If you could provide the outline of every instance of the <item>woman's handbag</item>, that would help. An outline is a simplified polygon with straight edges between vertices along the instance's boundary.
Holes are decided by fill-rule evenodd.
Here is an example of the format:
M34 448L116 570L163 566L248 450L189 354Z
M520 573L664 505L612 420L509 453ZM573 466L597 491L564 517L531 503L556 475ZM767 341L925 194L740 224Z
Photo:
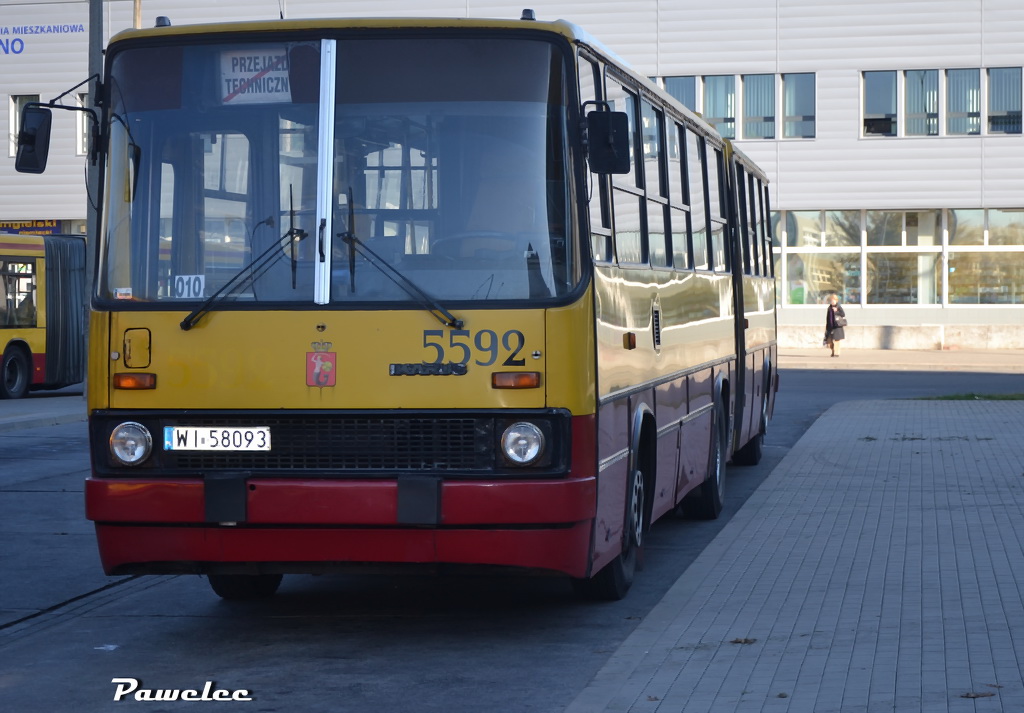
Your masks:
M837 315L834 319L835 327L840 328L847 326L848 323L846 318Z

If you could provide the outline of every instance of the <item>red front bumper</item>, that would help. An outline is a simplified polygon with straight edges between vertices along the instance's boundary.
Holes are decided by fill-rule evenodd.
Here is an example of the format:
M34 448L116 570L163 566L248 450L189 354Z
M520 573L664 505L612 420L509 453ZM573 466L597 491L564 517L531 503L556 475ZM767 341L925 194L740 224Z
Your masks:
M396 481L255 479L247 485L245 521L232 526L205 522L204 483L201 479L162 480L92 479L86 480L86 515L95 521L101 557L106 572L158 572L211 569L220 564L260 564L301 571L301 563L336 564L357 562L474 564L548 569L579 577L587 575L591 549L591 530L596 510L596 478L590 477L548 481L444 481L440 486L438 525L434 526L409 526L398 523L398 487Z

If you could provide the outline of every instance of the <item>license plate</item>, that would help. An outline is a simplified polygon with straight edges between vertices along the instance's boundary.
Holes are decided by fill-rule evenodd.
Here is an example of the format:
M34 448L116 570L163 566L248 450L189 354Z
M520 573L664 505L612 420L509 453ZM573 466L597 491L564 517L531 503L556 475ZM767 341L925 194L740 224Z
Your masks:
M169 426L164 428L164 451L271 451L271 436L270 427L225 428L219 427L179 427Z

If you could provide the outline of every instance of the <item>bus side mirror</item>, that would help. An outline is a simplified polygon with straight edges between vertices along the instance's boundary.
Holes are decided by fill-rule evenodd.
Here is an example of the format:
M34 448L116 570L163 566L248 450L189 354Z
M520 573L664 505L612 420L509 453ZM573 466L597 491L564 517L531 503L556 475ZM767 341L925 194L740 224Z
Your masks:
M27 104L22 111L20 129L17 138L17 149L15 167L18 172L39 174L45 171L48 156L52 118L52 113L49 108L35 104Z
M623 112L596 111L587 114L588 158L591 171L597 173L625 174L630 172L629 129L628 115Z

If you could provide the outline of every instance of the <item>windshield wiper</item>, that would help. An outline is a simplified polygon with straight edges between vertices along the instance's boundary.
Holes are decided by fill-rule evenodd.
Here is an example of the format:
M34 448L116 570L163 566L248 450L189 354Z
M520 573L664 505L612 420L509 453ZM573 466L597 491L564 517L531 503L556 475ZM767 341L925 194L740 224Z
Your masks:
M187 331L196 325L205 314L209 312L215 304L264 274L284 254L285 240L300 241L308 236L303 230L292 227L277 240L271 243L268 248L233 275L225 284L185 317L180 324L182 330ZM266 224L273 227L273 218L271 217L256 225Z
M371 249L351 231L353 212L350 200L349 221L350 229L337 235L349 246L350 289L354 290L354 273L355 269L354 256L357 251L371 264L414 299L443 325L455 329L463 329L464 321L456 317L435 299L425 292L411 280Z

